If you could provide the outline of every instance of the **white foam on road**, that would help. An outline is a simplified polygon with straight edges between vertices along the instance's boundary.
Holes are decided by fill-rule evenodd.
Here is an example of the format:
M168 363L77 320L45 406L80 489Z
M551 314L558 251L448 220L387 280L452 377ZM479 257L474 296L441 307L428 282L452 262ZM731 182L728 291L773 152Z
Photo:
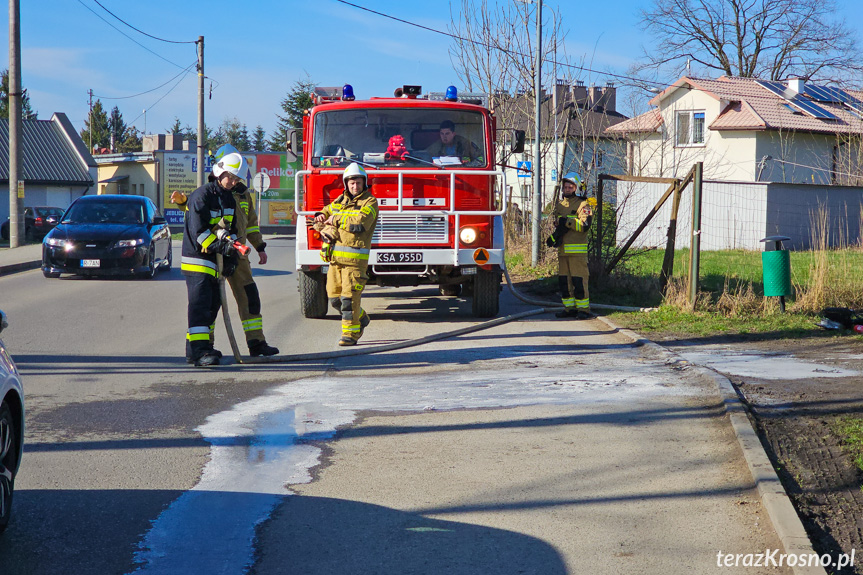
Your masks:
M137 573L197 575L236 574L245 572L254 562L255 527L267 519L283 497L291 495L285 485L311 482L310 469L319 463L320 449L301 442L332 437L338 427L352 423L358 410L397 411L445 410L467 408L499 408L538 404L600 403L646 396L693 393L690 387L681 384L681 376L660 364L624 356L616 355L613 370L607 365L576 365L566 356L530 358L535 367L511 368L380 377L326 376L306 379L277 387L266 395L234 406L231 410L212 415L197 431L213 446L199 484L179 497L157 518L139 546Z
M679 355L691 363L708 367L725 374L769 380L786 380L824 378L836 378L857 376L860 372L834 366L827 366L798 359L788 354L765 354L754 351L750 352L717 348L700 348L696 351L689 351L685 348L675 350Z

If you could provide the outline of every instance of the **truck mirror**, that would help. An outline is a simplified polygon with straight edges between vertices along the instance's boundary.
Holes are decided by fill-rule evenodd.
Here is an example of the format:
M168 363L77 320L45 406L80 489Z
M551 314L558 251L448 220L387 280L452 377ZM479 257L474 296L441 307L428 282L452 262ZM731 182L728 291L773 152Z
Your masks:
M525 130L513 130L512 132L511 153L523 153L525 148Z
M288 149L297 155L299 151L298 140L298 133L297 135L298 130L289 130L288 137L288 143L287 141Z

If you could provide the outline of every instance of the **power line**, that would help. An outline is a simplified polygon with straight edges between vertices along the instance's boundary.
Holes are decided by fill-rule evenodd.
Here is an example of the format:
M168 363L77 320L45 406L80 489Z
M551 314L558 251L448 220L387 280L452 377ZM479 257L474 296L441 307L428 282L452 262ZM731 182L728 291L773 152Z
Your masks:
M166 97L184 80L186 76L191 70L191 69L197 65L197 61L184 70L184 74L176 84L169 90L157 100L129 123L132 124L144 115L148 111L154 107L162 100Z
M144 35L153 39L168 43L181 44L193 44L197 41L177 41L169 40L157 37L147 33L133 26L119 17L115 14L109 10L102 4L97 0L92 0L99 6L116 19L130 28Z
M181 69L185 68L177 63L171 61L150 49L134 39L130 36L112 24L91 8L85 4L82 0L76 0L83 6L92 13L107 24L139 46L161 59Z
M336 0L337 2L392 20L428 31L454 39L467 42L487 48L498 49L508 54L526 58L531 56L530 55L518 52L504 50L499 47L439 30L377 11L343 0ZM619 74L610 73L572 64L557 61L553 59L543 58L544 62L610 77L628 80L642 84L651 84L662 87L667 87L667 84Z
M134 98L140 96L150 93L159 89L163 87L171 82L181 75L185 74L193 67L198 63L193 61L193 63L176 75L164 83L152 89L134 95L119 97L109 97L94 95L95 98L102 100L117 100Z

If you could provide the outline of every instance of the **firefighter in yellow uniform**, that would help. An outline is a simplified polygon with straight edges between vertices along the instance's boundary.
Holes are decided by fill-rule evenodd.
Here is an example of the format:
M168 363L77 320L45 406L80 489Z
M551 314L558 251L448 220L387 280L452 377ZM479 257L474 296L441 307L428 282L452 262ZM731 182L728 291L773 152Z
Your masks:
M377 222L378 201L370 192L367 173L358 163L351 163L343 173L344 192L334 201L315 214L314 223L317 228L332 226L339 233L329 236L336 242L331 251L322 251L322 258L328 260L327 291L331 304L342 313L342 335L337 345L344 346L355 346L370 322L370 318L361 307L361 295L368 279L367 270L372 236Z
M263 322L261 312L261 302L257 286L253 279L249 256L238 254L237 268L227 279L236 300L250 356L269 356L278 354L280 350L267 344L263 331ZM248 240L258 253L259 263L264 266L267 262L266 245L261 234L258 220L249 189L242 182L233 187L232 194L236 204L235 219L238 241L245 245ZM170 200L183 210L187 209L185 193L173 192ZM234 149L225 145L217 151L217 159Z
M549 247L558 247L559 275L559 288L565 309L557 313L557 317L571 317L582 319L593 317L590 310L588 282L589 278L588 259L588 232L592 219L592 209L586 198L586 186L578 174L570 173L562 178L560 190L561 194L555 205L553 217L556 222L556 228L546 242Z

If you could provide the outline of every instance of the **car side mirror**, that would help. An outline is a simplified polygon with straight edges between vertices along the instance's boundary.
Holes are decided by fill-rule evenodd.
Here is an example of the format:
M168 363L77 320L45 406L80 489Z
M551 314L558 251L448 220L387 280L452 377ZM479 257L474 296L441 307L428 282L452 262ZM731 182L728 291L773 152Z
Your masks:
M166 218L162 216L154 216L153 221L153 225L163 224L167 223Z
M513 130L512 132L511 153L523 153L525 148L525 130Z
M8 327L8 323L6 314L1 310L0 311L0 332L1 332Z

